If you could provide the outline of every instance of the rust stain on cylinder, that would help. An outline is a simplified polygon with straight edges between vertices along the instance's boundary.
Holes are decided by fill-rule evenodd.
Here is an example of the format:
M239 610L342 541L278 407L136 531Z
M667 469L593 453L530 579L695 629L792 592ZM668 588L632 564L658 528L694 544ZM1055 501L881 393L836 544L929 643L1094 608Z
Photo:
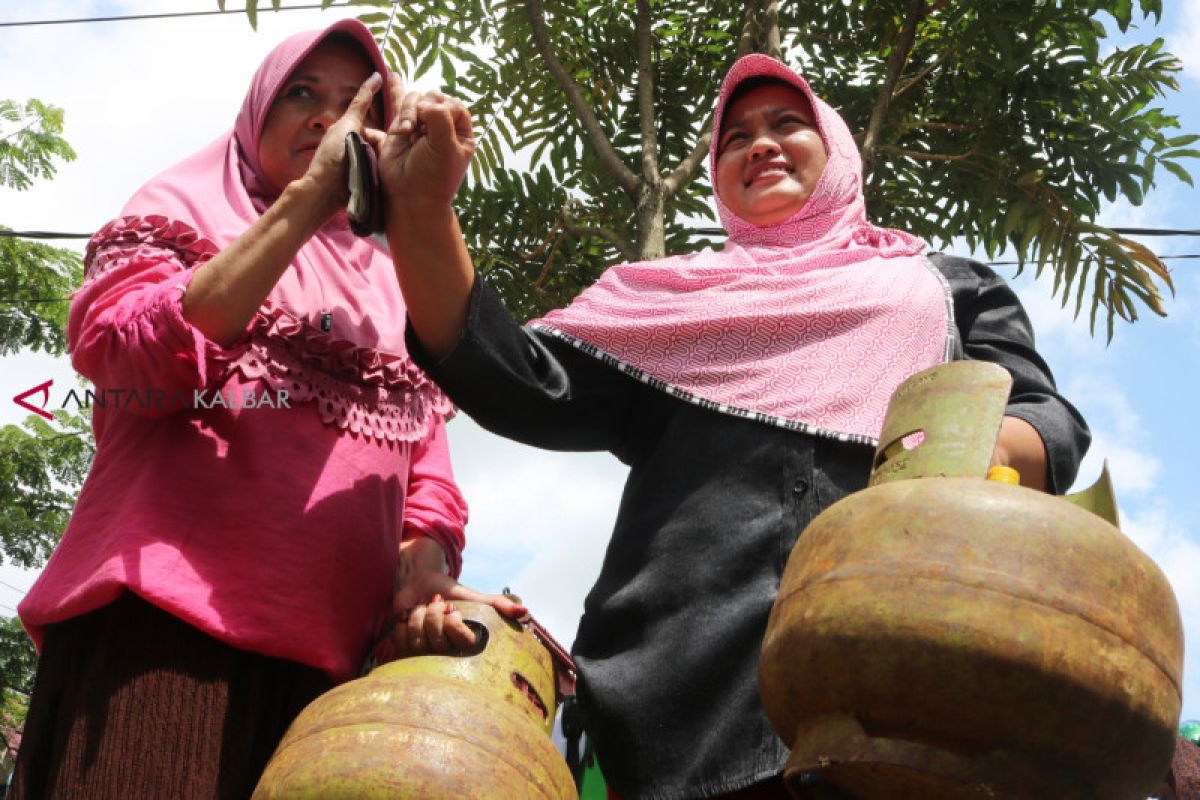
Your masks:
M554 675L550 654L531 633L482 604L457 602L465 618L486 625L488 640L483 652L472 656L423 656L397 660L376 668L367 676L334 688L305 708L289 728L261 778L254 799L288 798L422 800L456 800L467 797L483 800L577 800L572 774L548 734L553 723Z

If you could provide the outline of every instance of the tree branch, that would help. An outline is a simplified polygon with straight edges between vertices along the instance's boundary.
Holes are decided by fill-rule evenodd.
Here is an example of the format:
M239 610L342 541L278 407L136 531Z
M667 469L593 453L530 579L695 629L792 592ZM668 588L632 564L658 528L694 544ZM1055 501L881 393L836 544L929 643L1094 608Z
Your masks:
M737 59L756 51L756 38L754 34L757 16L762 0L749 0L746 4L742 20L741 29L738 42Z
M625 165L605 134L598 119L581 92L551 48L545 20L544 10L539 0L525 0L530 16L534 41L550 72L565 94L572 108L596 150L602 165L606 168L617 183L636 203L640 182L636 174Z
M519 255L522 260L534 260L540 257L550 245L552 241L561 228L561 220L557 220L550 230L534 250L528 253L520 252Z
M973 148L963 153L954 155L929 153L901 149L890 145L885 145L876 148L877 152L881 152L917 160L947 162L959 161L967 159L977 154L977 151Z
M664 189L667 197L672 197L684 186L691 181L703 166L704 160L710 152L712 133L713 115L711 112L692 151L681 161L677 167L664 181Z
M914 42L917 25L924 16L925 8L924 0L909 0L907 13L888 59L884 81L880 89L869 121L861 150L864 167L864 178L870 174L874 165L875 153L894 91L902 69L911 51Z
M762 41L765 53L778 60L782 60L782 53L779 20L779 0L768 0L766 8L763 15L765 20Z
M553 265L554 259L563 239L565 231L559 233L552 246L541 271L538 277L533 284L535 288L541 289L549 276ZM556 224L555 229L558 230L560 226Z
M660 177L658 171L658 145L655 119L654 94L655 90L654 71L651 52L652 34L649 4L649 0L636 0L636 24L635 31L637 52L638 74L637 90L639 119L642 148L642 170L643 180L650 184L658 183Z
M973 124L940 122L924 120L913 120L904 122L888 123L886 127L898 129L930 129L945 130L978 131L983 130L986 126L979 124Z
M602 239L614 247L626 262L639 260L636 248L617 233L609 228L601 226L583 226L576 223L570 211L572 202L568 201L563 208L561 216L563 227L566 231L577 238L592 236Z
M953 55L962 49L963 45L973 39L973 31L982 26L983 20L970 28L968 32L955 40L954 44L942 51L930 64L897 88L893 93L891 99L893 101L917 85ZM941 10L948 4L948 0L938 0L924 12L923 18Z
M672 197L691 181L702 167L711 147L713 116L711 112L701 129L701 133L693 149L679 164L665 180L664 186L666 197ZM752 0L746 3L742 21L737 52L738 59L755 51L755 38L753 34L756 16L763 0ZM777 0L771 0L771 7L775 9L776 34L778 35L777 20Z
M936 59L910 79L896 89L890 98L892 102L918 84L945 61L952 54L958 49L957 45L948 48L940 53Z

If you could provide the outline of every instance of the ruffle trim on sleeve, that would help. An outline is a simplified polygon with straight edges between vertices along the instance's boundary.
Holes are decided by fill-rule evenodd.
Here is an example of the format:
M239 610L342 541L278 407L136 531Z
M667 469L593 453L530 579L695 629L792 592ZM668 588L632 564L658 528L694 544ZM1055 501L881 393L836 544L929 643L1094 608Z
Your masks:
M150 244L170 249L177 254L183 267L187 269L205 262L217 253L219 249L214 242L202 236L193 228L185 223L159 215L135 216L130 215L112 220L93 235L87 244L84 262L86 271L84 279L90 279L104 270L108 262L102 255L103 249L116 245L124 247L140 244Z
M452 404L423 371L406 356L390 354L334 338L279 308L264 307L256 315L243 342L223 355L221 369L225 376L236 370L248 380L259 380L274 388L287 390L289 402L313 402L323 423L383 442L413 442L429 434L434 416L450 413ZM220 248L185 223L159 215L125 216L109 222L89 240L85 257L87 280L104 271L132 248L147 246L168 249L175 253L186 271L210 259ZM223 375L210 375L220 384Z
M406 357L382 352L334 338L279 308L260 310L253 323L249 346L230 366L248 379L258 379L289 392L289 401L313 402L323 423L383 442L408 442L420 440L428 434L435 416L450 413L453 405L425 373Z

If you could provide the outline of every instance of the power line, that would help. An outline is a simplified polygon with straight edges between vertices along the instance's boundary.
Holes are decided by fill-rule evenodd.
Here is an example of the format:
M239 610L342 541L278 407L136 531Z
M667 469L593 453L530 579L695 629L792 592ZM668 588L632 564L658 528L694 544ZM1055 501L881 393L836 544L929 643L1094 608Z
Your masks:
M0 579L0 585L8 588L18 592L23 596L27 594L27 590L22 589L4 581Z
M1173 229L1130 227L1114 227L1108 229L1116 233L1126 235L1159 236L1200 236L1200 229ZM689 233L693 235L726 235L726 231L722 228L708 227L692 229Z
M13 305L37 303L46 303L69 302L70 297L58 297L54 298L0 298L0 303ZM1196 254L1185 254L1163 255L1157 257L1162 260L1193 260L1200 259L1200 253ZM984 261L980 263L990 266L1022 266L1022 262L1016 261ZM1034 265L1035 261L1024 261L1024 266Z
M1161 236L1200 236L1200 229L1194 229L1190 230L1145 228L1127 227L1129 228L1111 228L1111 230L1117 233L1132 235Z
M1180 229L1129 227L1115 227L1110 229L1115 233L1126 235L1153 236L1158 237L1181 236L1200 237L1200 229ZM89 239L94 233L82 233L43 231L24 231L0 230L0 237L32 239ZM725 235L726 231L721 228L704 227L692 229L689 233L693 235Z
M90 239L93 233L78 233L62 232L40 231L22 231L0 230L0 237L13 238L54 240L55 239Z
M0 22L0 28L16 27L127 21L206 16L232 14L245 14L246 8L234 9L148 14L40 20L25 20L6 22ZM337 8L368 4L353 1L323 6L320 2L294 6L282 6L277 9L268 9L272 11L313 10L324 8Z

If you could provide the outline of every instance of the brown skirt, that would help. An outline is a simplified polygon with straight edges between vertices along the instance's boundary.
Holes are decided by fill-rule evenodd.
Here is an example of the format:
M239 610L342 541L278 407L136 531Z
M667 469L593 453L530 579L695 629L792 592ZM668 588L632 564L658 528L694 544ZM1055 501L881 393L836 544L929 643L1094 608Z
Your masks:
M205 634L128 592L108 606L47 628L10 797L22 800L37 798L248 798L284 731L301 709L333 684L323 672L307 666L234 648Z

